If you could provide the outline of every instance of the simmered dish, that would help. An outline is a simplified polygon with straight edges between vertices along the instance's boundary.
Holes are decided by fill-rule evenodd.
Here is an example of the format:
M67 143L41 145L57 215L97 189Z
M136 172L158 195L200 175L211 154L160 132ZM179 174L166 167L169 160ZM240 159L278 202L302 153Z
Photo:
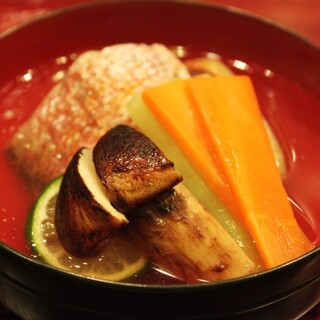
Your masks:
M312 249L312 245L296 220L281 179L285 165L280 145L260 110L254 86L249 76L233 74L221 61L199 58L180 60L167 48L160 44L118 44L96 51L90 51L80 55L70 67L62 80L56 84L32 115L17 131L9 143L8 150L12 160L30 183L42 192L29 219L29 236L37 253L50 264L77 273L113 281L126 280L154 268L180 281L190 283L223 280L239 277L283 264L300 256ZM51 180L49 187L43 188Z

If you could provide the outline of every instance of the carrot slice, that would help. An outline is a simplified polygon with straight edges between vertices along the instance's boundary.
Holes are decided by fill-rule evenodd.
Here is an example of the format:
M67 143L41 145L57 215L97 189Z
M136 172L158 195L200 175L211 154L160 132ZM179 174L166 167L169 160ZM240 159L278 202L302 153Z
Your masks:
M189 92L194 99L193 112L203 131L202 135L207 135L229 185L239 209L234 212L243 222L256 243L259 252L266 267L274 267L298 257L311 249L311 244L300 228L295 218L276 166L270 143L262 122L262 117L252 83L250 78L246 76L227 76L223 77L197 77L188 81L187 86Z
M229 190L224 177L220 172L215 154L210 149L208 138L201 129L193 114L193 109L186 90L186 80L174 80L169 82L145 91L142 96L144 101L161 124L179 146L189 160L193 164L204 180L217 195L228 205L232 205L230 190Z
M245 228L243 228L241 223L235 219L229 207L226 206L217 195L217 193L205 183L203 178L195 168L192 162L185 155L176 141L164 128L162 123L154 115L147 104L142 99L141 95L137 95L127 103L127 109L130 117L143 133L147 135L166 155L170 159L174 162L176 168L183 177L183 183L193 195L216 219L231 236L256 265L256 271L262 270L262 262L255 245L251 237ZM160 95L159 108L170 114L171 105L166 104L161 104L163 97L161 90L157 91ZM191 132L189 127L183 127L184 124L188 124L188 121L178 123L184 134ZM210 166L210 157L206 159ZM196 136L196 144L200 136ZM185 105L183 105L183 110L187 110ZM156 98L154 91L152 96ZM192 143L191 139L186 140Z

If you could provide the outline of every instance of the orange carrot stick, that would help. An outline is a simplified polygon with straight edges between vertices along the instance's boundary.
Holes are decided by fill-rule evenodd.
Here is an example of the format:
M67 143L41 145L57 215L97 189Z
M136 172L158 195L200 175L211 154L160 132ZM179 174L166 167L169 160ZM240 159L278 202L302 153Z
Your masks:
M296 221L276 166L269 140L263 126L262 119L257 99L250 78L246 76L227 76L225 77L198 77L188 81L187 86L194 100L193 111L203 131L209 137L214 151L218 159L224 174L229 184L238 207L235 213L238 214L256 243L259 252L266 267L274 267L300 256L311 249L311 244L300 228Z
M205 136L194 116L192 107L186 91L186 81L182 80L174 80L159 86L148 89L143 94L143 99L149 108L170 135L179 146L189 160L193 164L204 180L211 188L227 205L231 203L230 191L228 189L225 178L221 175L220 171L217 167L218 163L214 153L210 151L207 136Z
M208 185L204 180L215 181L210 179L210 171L206 172L204 169L216 164L211 163L210 152L205 148L201 154L200 146L194 155L188 158L181 148L181 142L186 143L192 147L203 143L207 149L208 144L200 140L201 136L195 134L195 129L201 132L200 128L191 129L192 124L197 124L193 115L188 111L192 111L183 93L182 98L183 103L177 102L174 107L180 106L180 111L193 118L188 118L183 121L170 118L169 125L177 125L181 129L179 132L172 130L169 131L164 128L169 126L166 120L168 115L172 114L173 106L167 103L166 99L160 88L159 90L152 90L152 101L157 101L157 104L150 103L151 107L146 104L140 95L135 96L127 105L127 109L131 118L138 127L151 139L155 142L170 159L174 161L176 167L183 176L183 183L205 208L210 212L246 253L256 265L256 271L261 270L262 266L262 262L255 245L251 237L245 228L235 218L232 213L232 209L223 202L216 191L214 187L221 187L221 184L214 184ZM192 158L199 164L199 156L203 164L202 171L202 177L196 169ZM181 94L180 90L168 91L170 97ZM157 109L156 114L164 114L165 116L159 119L154 115L151 109ZM223 191L227 190L230 201L231 199L231 191L224 184ZM175 83L174 89L185 89L184 85L179 85ZM208 154L206 158L202 157L205 153ZM178 114L176 108L174 114Z

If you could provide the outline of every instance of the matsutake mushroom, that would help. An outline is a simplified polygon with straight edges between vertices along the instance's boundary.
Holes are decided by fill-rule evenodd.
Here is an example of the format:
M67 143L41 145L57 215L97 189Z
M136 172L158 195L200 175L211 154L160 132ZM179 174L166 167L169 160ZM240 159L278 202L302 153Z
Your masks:
M148 138L140 132L127 125L118 125L101 138L95 146L93 150L93 159L97 174L105 188L107 195L115 207L122 212L129 212L143 204L162 192L170 189L178 183L182 181L182 177L176 170L173 163L167 159L161 150Z
M68 167L63 180L57 201L56 224L61 242L70 252L79 255L87 255L101 248L116 230L127 224L127 229L136 242L143 248L152 262L170 273L189 282L222 280L249 274L254 270L255 264L229 234L186 188L181 182L183 178L175 169L173 164L151 140L137 130L125 125L119 125L106 133L98 142L93 151L83 148L73 158ZM130 224L126 218L130 218Z
M94 255L104 247L115 231L128 223L127 218L120 212L113 207L104 192L104 189L99 179L95 173L92 157L92 151L87 148L81 148L73 157L67 168L63 178L57 200L55 222L57 233L60 241L67 251L77 256L87 256Z

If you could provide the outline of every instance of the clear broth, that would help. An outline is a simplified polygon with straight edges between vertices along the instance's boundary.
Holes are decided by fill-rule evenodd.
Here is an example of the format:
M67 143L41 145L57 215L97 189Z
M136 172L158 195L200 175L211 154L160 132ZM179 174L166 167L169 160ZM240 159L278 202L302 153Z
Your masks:
M320 111L318 107L320 102L317 98L300 86L265 68L241 61L224 59L225 63L236 73L249 74L253 80L262 111L275 133L284 151L288 169L283 181L291 201L297 220L315 246L320 246L320 216L317 211L320 210L320 204L316 197L316 190L320 190L320 171L318 167L320 160L320 151L318 147L320 143ZM29 256L33 255L26 237L25 229L27 216L37 196L12 164L6 153L6 147L9 140L17 129L30 115L50 89L72 62L77 54L67 56L59 57L42 65L37 66L25 72L0 89L0 161L1 173L0 196L0 240L20 252ZM168 284L180 282L153 267L148 271L132 279L132 282L151 284ZM193 53L187 53L185 58L196 55Z

